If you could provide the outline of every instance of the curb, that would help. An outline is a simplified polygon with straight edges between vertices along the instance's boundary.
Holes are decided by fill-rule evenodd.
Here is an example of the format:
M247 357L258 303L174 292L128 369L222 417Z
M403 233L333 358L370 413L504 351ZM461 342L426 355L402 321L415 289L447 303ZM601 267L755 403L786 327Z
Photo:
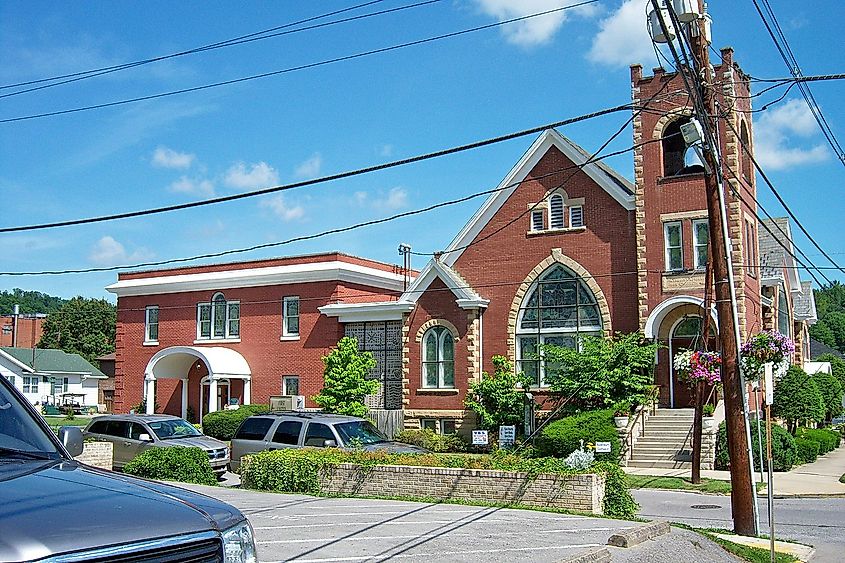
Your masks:
M654 522L633 528L621 533L611 535L607 543L612 546L623 548L628 548L663 535L668 534L671 530L669 523L665 521L654 521Z
M600 549L595 549L583 554L562 560L560 563L611 563L612 559L611 552L606 548L598 548Z

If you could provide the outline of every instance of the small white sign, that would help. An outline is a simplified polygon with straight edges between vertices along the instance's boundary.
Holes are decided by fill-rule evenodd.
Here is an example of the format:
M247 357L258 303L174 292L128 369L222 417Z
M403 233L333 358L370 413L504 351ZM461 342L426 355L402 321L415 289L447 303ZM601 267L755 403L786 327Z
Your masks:
M488 431L486 430L472 430L472 445L489 445Z
M595 453L611 453L611 442L595 442Z
M765 363L764 366L764 376L765 398L765 402L768 406L773 404L773 392L774 388L773 379L773 363Z
M513 425L509 425L505 426L499 426L499 445L512 445L515 443L516 431L516 427Z

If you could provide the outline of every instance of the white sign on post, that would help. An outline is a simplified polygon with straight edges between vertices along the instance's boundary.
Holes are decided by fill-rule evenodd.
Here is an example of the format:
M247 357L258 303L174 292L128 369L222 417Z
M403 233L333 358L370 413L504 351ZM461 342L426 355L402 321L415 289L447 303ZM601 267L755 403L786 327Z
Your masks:
M472 430L472 445L489 445L488 431L486 430Z
M611 442L595 442L595 453L611 453Z
M764 364L764 374L765 402L768 406L773 404L773 392L774 388L773 381L773 364L769 362L769 363Z
M507 446L515 444L516 428L514 425L509 425L505 426L499 426L499 442L500 446Z

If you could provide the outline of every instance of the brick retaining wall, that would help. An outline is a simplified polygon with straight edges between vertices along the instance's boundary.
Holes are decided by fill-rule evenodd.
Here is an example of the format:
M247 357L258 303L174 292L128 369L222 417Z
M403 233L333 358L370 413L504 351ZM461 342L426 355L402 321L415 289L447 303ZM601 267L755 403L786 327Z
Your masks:
M75 457L76 461L99 468L110 470L113 468L113 444L110 442L85 442L83 451L79 456Z
M325 494L372 496L405 496L434 498L439 500L458 499L483 501L495 503L517 503L542 507L553 507L602 515L605 489L604 477L594 474L563 475L543 474L533 477L525 473L505 471L405 466L384 466L364 467L354 464L340 464L326 469L320 476L320 491Z

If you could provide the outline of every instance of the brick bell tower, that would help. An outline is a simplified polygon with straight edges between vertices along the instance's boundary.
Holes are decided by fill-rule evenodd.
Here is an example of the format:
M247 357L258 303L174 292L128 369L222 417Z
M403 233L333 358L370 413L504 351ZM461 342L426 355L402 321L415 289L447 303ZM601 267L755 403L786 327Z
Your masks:
M704 180L705 171L693 149L687 148L680 133L680 126L688 121L694 111L681 74L656 68L651 76L644 76L640 64L631 67L633 105L645 108L633 121L635 156L637 267L638 273L638 308L640 329L645 330L649 321L662 320L659 326L652 325L654 337L662 340L669 335L666 323L673 315L654 318L655 310L669 314L667 302L684 304L683 297L703 298L704 292L704 270L707 258L707 210ZM760 289L754 164L743 146L752 151L752 120L749 78L733 60L733 49L721 49L721 63L715 68L720 116L718 132L723 169L741 337L761 329Z

